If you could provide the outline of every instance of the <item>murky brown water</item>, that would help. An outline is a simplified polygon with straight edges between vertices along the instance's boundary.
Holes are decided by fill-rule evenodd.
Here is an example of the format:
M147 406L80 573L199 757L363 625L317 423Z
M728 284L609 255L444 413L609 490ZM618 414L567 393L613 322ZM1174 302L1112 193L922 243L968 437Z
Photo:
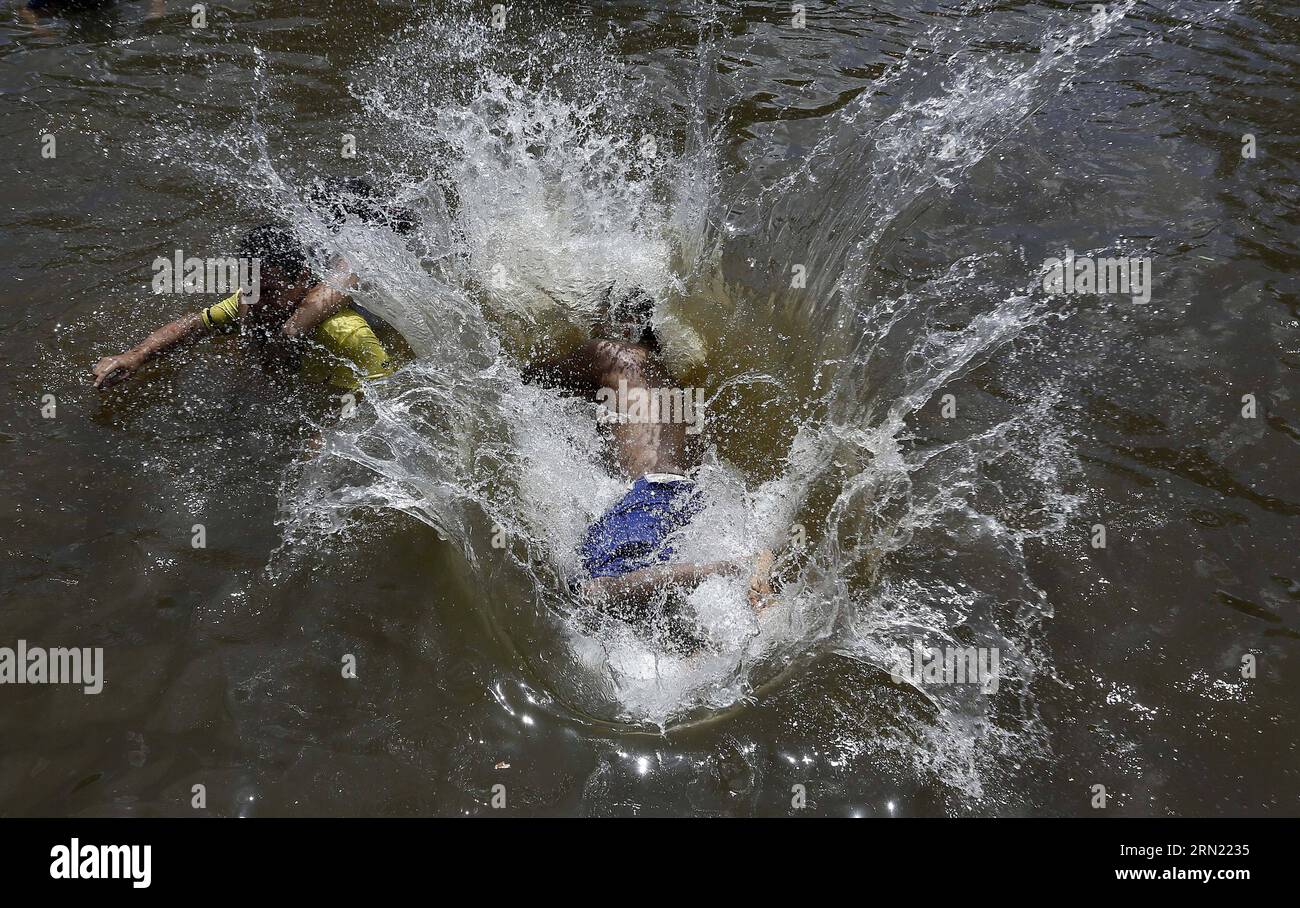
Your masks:
M135 2L53 20L36 36L11 11L0 25L3 161L0 455L0 645L104 647L107 684L97 697L70 686L0 686L0 815L191 814L192 785L206 785L209 814L488 814L493 785L505 784L510 812L549 814L785 814L800 783L814 812L834 815L1093 814L1091 786L1105 784L1118 814L1295 814L1300 811L1296 666L1300 637L1297 177L1298 6L1260 1L1140 3L1094 40L1088 4L908 2L808 4L806 29L791 28L787 4L518 4L509 33L478 56L454 59L432 39L489 16L490 3L428 12L424 3L211 4L208 29L189 29L177 4L157 23ZM753 488L786 476L814 542L802 629L730 675L713 705L681 702L695 725L605 715L563 658L564 619L534 608L539 579L493 553L487 492L454 492L465 526L434 506L396 510L390 488L371 488L341 533L286 533L283 509L308 501L293 475L330 402L317 388L280 393L234 342L187 350L107 396L90 389L86 369L194 303L149 293L150 261L177 248L218 254L314 173L429 174L462 197L460 228L509 223L514 212L472 180L459 133L444 125L421 142L368 99L374 84L426 96L431 111L471 110L484 71L515 76L525 95L555 89L552 111L585 112L580 76L590 56L675 155L674 181L697 173L702 186L665 207L680 215L696 197L722 254L682 279L681 311L711 348L692 379L719 393L716 451ZM986 702L929 701L889 683L880 647L913 625L1012 648L1025 680ZM1091 295L1016 303L1044 259L1067 248L1150 255L1156 275L1150 303ZM593 180L592 244L539 246L559 272L599 260L625 197ZM396 388L464 387L476 365L413 364ZM812 475L789 466L799 430L840 440ZM433 500L444 475L404 467L403 482ZM241 172L221 142L243 150L264 141L268 159ZM1073 34L1059 64L1033 69L1040 48ZM689 163L694 122L717 173ZM789 290L789 263L808 264L808 293ZM339 133L356 133L360 159L339 159ZM485 420L474 436L487 447L508 437ZM555 487L580 497L586 477L554 476ZM429 302L428 324L449 326L451 309ZM855 545L886 553L874 575ZM359 678L341 678L342 655L356 656ZM41 157L43 133L57 136L57 158ZM1107 526L1107 547L1089 545L1094 524ZM750 371L767 382L725 385ZM506 462L527 450L511 436Z

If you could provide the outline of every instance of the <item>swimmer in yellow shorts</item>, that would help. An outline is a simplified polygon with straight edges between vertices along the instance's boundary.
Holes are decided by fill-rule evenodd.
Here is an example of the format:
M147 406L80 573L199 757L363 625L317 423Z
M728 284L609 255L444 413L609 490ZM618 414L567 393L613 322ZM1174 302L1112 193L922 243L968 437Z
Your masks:
M105 388L132 376L146 361L213 333L240 330L265 354L301 361L301 373L308 379L325 382L338 391L356 391L362 381L383 378L394 371L388 353L364 315L351 305L346 291L356 286L357 280L341 259L336 260L329 276L324 281L317 278L310 267L304 247L286 228L271 224L258 227L243 238L238 253L242 259L259 261L258 293L246 295L241 290L216 305L186 315L158 329L128 351L101 359L92 369L95 388Z

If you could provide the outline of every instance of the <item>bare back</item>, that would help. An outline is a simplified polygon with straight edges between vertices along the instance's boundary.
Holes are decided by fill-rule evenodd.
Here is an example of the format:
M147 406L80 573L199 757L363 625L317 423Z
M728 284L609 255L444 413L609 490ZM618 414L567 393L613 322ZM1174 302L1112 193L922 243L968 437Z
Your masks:
M543 370L543 377L576 392L594 395L603 388L616 395L630 391L647 392L675 388L675 379L648 347L619 340L594 339L587 342L571 355ZM661 418L654 421L621 421L614 424L611 432L618 465L633 480L647 473L684 473L698 464L698 458L688 449L686 424Z

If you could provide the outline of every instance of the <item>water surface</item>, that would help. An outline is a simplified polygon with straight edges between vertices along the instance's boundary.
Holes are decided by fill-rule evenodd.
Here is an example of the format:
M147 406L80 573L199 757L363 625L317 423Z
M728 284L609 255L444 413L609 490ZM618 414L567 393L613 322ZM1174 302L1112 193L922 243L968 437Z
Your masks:
M783 3L518 3L497 32L487 4L211 4L207 29L190 29L179 9L154 23L140 2L55 20L36 36L13 15L0 25L5 160L0 515L4 547L0 644L104 646L108 686L95 698L70 688L0 687L0 813L189 815L192 785L205 784L211 814L489 814L492 786L505 784L511 813L786 815L797 783L826 815L1094 814L1092 785L1105 784L1112 814L1296 814L1296 653L1300 644L1296 376L1300 361L1296 233L1297 6L1263 2L1114 2L1100 19L1086 2L809 2L803 29ZM562 593L578 533L621 489L602 465L590 410L519 384L520 356L571 342L596 286L617 279L654 292L674 368L709 397L708 507L683 549L694 558L737 556L801 530L807 541L789 560L785 603L760 624L728 583L704 586L690 602L710 648L690 661L621 626L588 622ZM365 283L359 299L406 335L413 360L341 423L321 389L282 390L234 342L187 349L109 395L89 388L88 366L199 303L148 290L155 255L226 255L244 230L275 215L294 218L304 239L350 255ZM354 222L331 235L305 200L314 177L379 177L422 217L414 241ZM1065 251L1151 257L1156 278L1149 303L1113 295L1050 296L1035 280L1043 261ZM891 684L893 646L997 646L1005 669L997 693ZM57 158L41 158L41 134L57 136ZM359 678L341 677L343 654L356 656Z

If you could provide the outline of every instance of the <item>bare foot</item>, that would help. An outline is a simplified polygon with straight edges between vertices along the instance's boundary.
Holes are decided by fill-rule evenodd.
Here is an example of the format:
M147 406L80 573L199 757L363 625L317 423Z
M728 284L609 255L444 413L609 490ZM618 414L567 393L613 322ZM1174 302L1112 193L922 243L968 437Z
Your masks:
M757 614L774 604L775 600L772 594L771 581L771 572L774 561L774 556L771 550L763 550L755 558L749 584L748 595L748 602Z

